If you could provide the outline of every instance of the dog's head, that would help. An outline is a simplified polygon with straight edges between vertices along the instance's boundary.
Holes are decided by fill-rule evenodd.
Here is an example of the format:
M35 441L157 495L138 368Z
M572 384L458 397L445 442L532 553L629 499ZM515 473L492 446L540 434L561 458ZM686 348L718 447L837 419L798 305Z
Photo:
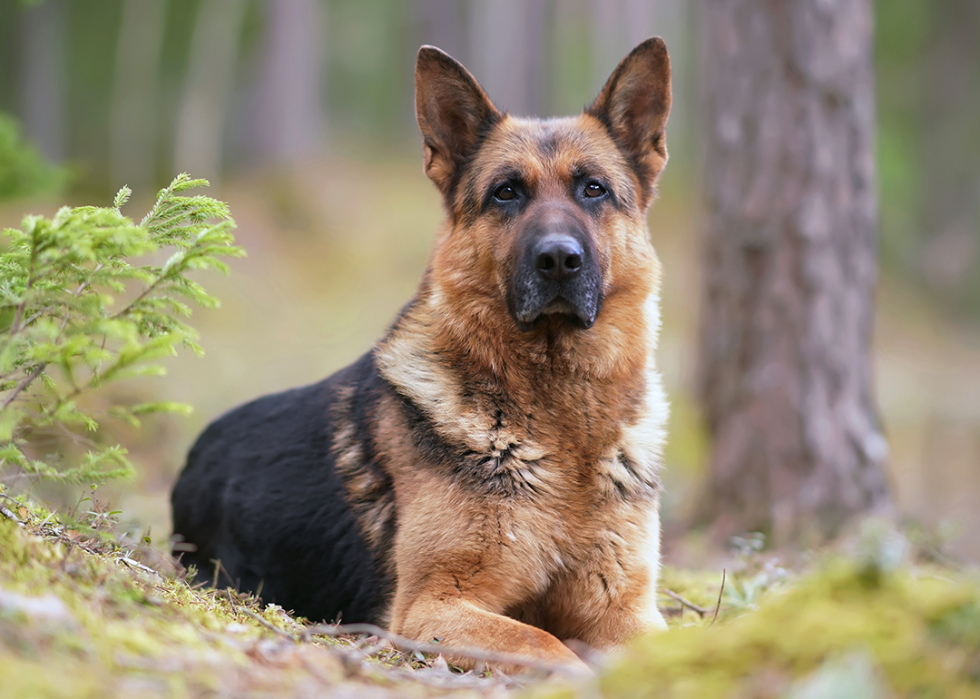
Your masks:
M490 300L506 310L520 331L529 331L539 326L592 328L609 295L630 285L630 275L643 275L652 255L644 221L656 180L668 160L664 132L670 106L670 66L666 46L661 38L652 38L638 45L618 66L592 105L576 117L543 120L516 118L500 112L464 67L439 49L424 46L419 52L416 73L416 111L424 143L424 170L443 195L450 222L434 253L432 268L443 291L473 300Z

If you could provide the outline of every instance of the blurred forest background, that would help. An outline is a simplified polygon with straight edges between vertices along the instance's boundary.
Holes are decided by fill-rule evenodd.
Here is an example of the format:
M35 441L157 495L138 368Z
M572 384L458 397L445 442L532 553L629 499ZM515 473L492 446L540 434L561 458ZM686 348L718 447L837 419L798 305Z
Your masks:
M229 202L247 258L233 262L232 276L202 280L223 300L223 308L196 313L206 357L183 354L169 363L169 377L125 386L141 399L185 400L197 409L191 418L158 418L136 434L117 429L141 470L136 483L107 485L121 509L160 539L170 532L167 495L191 441L208 420L248 398L319 379L367 351L416 288L441 214L437 192L424 176L413 106L413 68L419 44L435 44L466 64L499 106L517 114L571 114L590 102L615 65L636 43L655 33L667 39L674 68L674 105L667 135L671 158L650 216L651 237L665 265L664 332L660 356L673 408L667 459L665 512L668 549L698 490L708 452L694 397L700 280L701 141L698 3L681 0L337 0L0 0L0 112L15 117L26 137L56 170L0 161L0 226L15 226L27 211L50 215L61 204L106 204L124 183L136 191L127 213L141 216L156 190L181 170L212 181L211 195ZM934 535L950 537L952 550L980 560L980 445L980 4L972 0L877 0L875 53L881 268L875 345L876 391L890 447L888 474L899 510ZM0 116L0 139L12 139L13 122Z

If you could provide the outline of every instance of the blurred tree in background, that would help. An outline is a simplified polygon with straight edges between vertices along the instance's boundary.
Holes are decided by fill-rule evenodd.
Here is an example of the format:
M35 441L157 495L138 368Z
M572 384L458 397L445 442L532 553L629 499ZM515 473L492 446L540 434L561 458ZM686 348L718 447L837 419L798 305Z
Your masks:
M958 311L980 316L980 160L977 152L980 136L980 4L970 0L898 0L894 2L879 1L877 55L879 90L879 143L882 177L883 228L889 233L883 239L882 251L885 263L909 271L944 302Z
M777 542L818 541L837 533L846 519L884 503L889 495L883 467L887 452L871 390L871 347L877 250L877 208L873 157L874 105L872 58L872 9L870 0L847 0L819 4L808 1L729 0L705 4L703 18L706 138L705 286L701 322L702 401L713 441L706 495L701 501L701 519L714 522L724 536L755 530L772 533Z

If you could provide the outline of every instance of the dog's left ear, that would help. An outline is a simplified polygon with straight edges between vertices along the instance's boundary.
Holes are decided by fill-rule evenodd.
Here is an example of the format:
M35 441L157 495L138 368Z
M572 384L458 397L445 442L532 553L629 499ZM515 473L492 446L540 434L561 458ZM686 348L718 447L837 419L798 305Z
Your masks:
M669 57L665 42L657 36L643 41L618 65L592 105L585 112L600 120L607 128L635 171L643 189L641 200L644 206L649 202L653 184L667 162L667 150L664 130L668 119L671 102L671 73Z
M502 116L470 73L457 61L439 49L431 46L423 46L418 53L416 71L416 110L418 123L423 136L425 172L444 195L448 195L460 169L476 148L481 138Z

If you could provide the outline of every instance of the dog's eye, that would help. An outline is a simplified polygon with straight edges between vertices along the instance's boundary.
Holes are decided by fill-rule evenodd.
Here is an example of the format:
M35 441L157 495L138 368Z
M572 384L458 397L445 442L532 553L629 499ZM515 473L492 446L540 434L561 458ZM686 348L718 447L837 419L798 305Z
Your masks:
M600 197L606 193L606 190L603 186L596 182L589 182L584 189L584 196L591 198L595 198Z
M501 201L510 201L516 199L517 193L514 188L510 185L505 184L497 188L494 193L495 198Z

